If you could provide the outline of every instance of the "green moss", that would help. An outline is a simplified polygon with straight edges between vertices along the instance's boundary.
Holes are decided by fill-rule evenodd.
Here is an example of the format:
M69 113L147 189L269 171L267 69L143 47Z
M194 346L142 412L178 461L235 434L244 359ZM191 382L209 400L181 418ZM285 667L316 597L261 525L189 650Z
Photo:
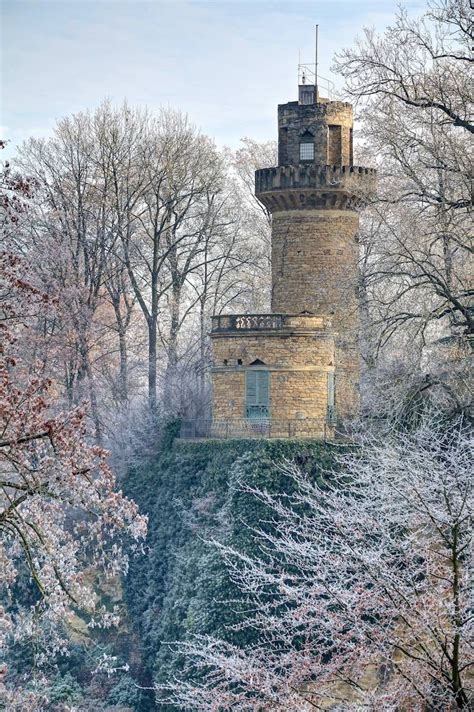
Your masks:
M143 645L143 658L147 661L148 671L156 682L163 682L182 664L179 655L166 643L183 640L192 633L230 634L226 626L239 618L238 606L225 606L225 601L235 597L235 591L218 552L209 540L215 539L236 545L251 553L256 548L251 528L265 521L263 505L240 489L240 481L276 491L286 491L292 484L275 464L283 460L294 460L313 477L334 464L334 446L320 441L296 440L227 440L188 441L174 440L152 461L130 472L124 489L149 516L149 530L146 555L131 561L131 570L125 582L125 592L129 612Z

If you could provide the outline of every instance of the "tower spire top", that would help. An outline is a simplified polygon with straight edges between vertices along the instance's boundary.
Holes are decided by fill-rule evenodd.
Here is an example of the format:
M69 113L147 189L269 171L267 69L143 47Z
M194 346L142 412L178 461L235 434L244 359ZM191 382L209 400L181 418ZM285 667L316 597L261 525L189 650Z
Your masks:
M323 102L332 97L335 87L332 81L323 77L319 73L319 24L315 24L315 32L314 61L309 63L302 62L300 50L298 53L298 70L299 104L308 104L319 103L320 95L320 86L322 86L325 98Z
M318 103L318 34L319 26L320 25L316 24L315 33L315 70L314 74L315 78L315 102Z

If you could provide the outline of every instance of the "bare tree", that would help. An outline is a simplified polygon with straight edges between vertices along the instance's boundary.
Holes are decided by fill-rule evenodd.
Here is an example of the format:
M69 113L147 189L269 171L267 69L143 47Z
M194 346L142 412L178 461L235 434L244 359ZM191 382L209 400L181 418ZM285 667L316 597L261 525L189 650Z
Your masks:
M76 408L59 413L51 380L31 374L23 357L22 342L42 311L54 312L58 304L34 285L35 274L22 260L8 253L1 253L0 324L1 339L0 362L1 417L0 422L0 517L2 570L0 581L6 601L11 594L22 561L41 595L37 605L15 611L12 617L2 617L2 638L11 634L11 626L14 621L16 640L42 633L42 656L46 657L64 647L62 628L74 610L83 609L100 620L100 604L83 572L92 565L110 576L127 570L127 557L119 542L120 534L126 533L138 541L146 534L146 518L140 516L136 504L114 490L115 479L107 464L105 450L89 445L84 408Z
M61 296L54 321L38 325L38 333L48 334L48 340L38 338L38 348L42 348L44 369L56 380L62 379L67 404L78 404L86 395L91 404L97 440L111 436L116 418L130 406L130 355L136 373L134 393L141 393L143 380L147 383L149 408L156 414L160 395L162 409L168 413L188 410L183 398L203 403L208 397L206 373L209 346L207 334L212 313L231 307L250 312L262 303L261 281L267 256L268 220L253 195L253 171L271 149L248 141L237 157L219 153L209 139L203 136L178 112L163 110L157 118L124 104L117 109L105 101L95 112L80 114L60 121L50 141L29 141L22 149L19 164L39 189L17 248L40 274L45 291ZM144 360L141 350L144 340L147 345L147 356Z
M419 20L411 20L405 10L401 9L392 25L386 31L384 37L379 37L374 31L366 29L364 35L353 48L345 50L336 56L336 67L346 79L346 91L357 100L364 97L375 98L382 103L395 101L409 108L434 110L434 114L449 125L473 132L471 93L469 66L473 60L471 52L472 38L472 21L469 2L465 0L431 0L424 15Z
M218 190L221 171L220 158L211 143L188 124L187 119L176 112L162 112L158 121L147 121L144 139L139 148L140 167L134 171L142 183L132 206L127 205L127 218L119 228L124 260L135 296L146 321L148 333L148 397L150 410L157 411L157 356L158 318L165 309L163 297L168 296L171 315L169 358L171 365L175 360L175 344L180 321L181 293L186 274L193 264L206 220L206 214L203 201L209 191Z
M277 141L258 142L249 138L241 139L242 147L235 152L233 159L233 163L240 185L240 191L242 195L242 208L244 228L248 231L255 252L258 248L259 256L255 266L260 269L259 286L261 292L262 283L265 279L268 292L267 299L269 303L270 287L268 281L271 274L271 215L255 196L255 171L259 169L273 166L277 164Z
M468 352L473 330L472 309L472 241L470 235L472 195L472 171L469 157L472 128L469 93L470 73L468 6L466 1L441 0L430 3L428 10L419 20L411 20L403 9L382 37L368 30L354 47L337 54L335 66L345 78L347 93L356 98L363 121L359 151L372 156L379 173L378 195L361 224L361 275L360 292L366 330L364 353L366 363L373 368L378 361L382 349L393 354L416 345L419 357L416 368L421 369L424 356L435 342L440 344L448 340L461 351ZM437 368L442 360L438 353Z
M264 524L255 526L257 555L217 543L237 588L244 619L236 628L254 633L248 646L206 636L194 638L177 646L187 658L186 679L172 681L160 691L172 705L197 710L289 710L332 709L357 710L434 709L439 710L470 709L473 694L470 673L472 666L472 617L469 610L469 572L472 534L470 524L474 506L470 473L473 447L472 432L461 420L448 425L427 420L413 434L387 434L375 441L365 436L360 451L340 456L339 472L329 472L316 483L289 462L279 467L289 478L287 491L275 495L240 481L240 487L268 508Z
M104 298L104 285L110 272L109 258L117 238L112 199L112 180L103 169L104 154L99 132L100 111L95 115L79 114L59 122L53 138L48 141L29 140L20 151L20 166L39 183L40 191L36 212L32 215L26 249L48 289L61 293L62 313L58 314L55 330L63 333L65 384L69 402L77 404L85 395L84 384L91 406L97 441L102 440L102 427L97 384L93 366L94 354L102 330L96 316ZM48 259L51 254L55 255L55 261Z

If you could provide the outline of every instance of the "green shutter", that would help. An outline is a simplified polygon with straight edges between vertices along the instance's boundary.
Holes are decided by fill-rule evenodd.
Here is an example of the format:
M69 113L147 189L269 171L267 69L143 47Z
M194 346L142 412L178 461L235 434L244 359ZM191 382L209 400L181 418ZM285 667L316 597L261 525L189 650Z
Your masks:
M260 370L248 370L246 373L246 417L254 419L264 419L269 417L269 372Z
M252 406L257 405L257 378L258 372L254 371L248 371L246 379L246 402L247 406Z
M269 371L257 371L257 382L258 386L257 393L257 404L264 406L269 406Z

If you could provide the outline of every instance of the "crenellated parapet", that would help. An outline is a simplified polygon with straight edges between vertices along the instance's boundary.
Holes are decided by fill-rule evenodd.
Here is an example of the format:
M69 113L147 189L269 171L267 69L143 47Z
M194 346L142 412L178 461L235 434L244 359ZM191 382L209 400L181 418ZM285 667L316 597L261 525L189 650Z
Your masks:
M307 209L358 210L364 207L375 192L376 180L376 169L356 166L326 165L322 166L301 164L268 168L256 171L255 194L270 212Z

